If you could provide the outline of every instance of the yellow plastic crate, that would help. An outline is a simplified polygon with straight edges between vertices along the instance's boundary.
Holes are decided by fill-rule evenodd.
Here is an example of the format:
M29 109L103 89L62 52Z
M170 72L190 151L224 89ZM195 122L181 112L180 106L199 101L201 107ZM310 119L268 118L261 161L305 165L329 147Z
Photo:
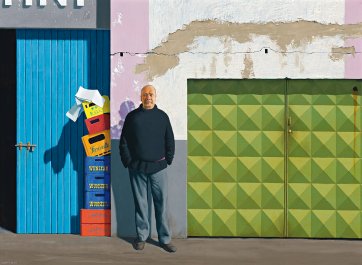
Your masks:
M94 134L82 136L82 140L85 150L87 156L102 156L110 154L111 150L110 130L107 130Z
M102 108L98 106L94 103L85 101L82 103L85 114L87 118L88 119L92 117L100 115L106 113L110 113L110 104L109 97L107 96L102 96L105 100L104 104Z

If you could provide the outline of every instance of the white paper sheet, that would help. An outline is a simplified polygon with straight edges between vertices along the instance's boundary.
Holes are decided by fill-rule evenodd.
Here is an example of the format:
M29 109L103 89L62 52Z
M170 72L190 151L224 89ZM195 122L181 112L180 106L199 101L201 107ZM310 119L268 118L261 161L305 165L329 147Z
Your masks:
M85 89L84 87L80 86L77 93L76 92L75 98L76 104L72 106L72 107L66 114L66 116L74 122L75 122L83 110L82 103L84 101L92 102L99 106L99 107L103 107L105 101L103 97L101 95L98 90L93 90Z

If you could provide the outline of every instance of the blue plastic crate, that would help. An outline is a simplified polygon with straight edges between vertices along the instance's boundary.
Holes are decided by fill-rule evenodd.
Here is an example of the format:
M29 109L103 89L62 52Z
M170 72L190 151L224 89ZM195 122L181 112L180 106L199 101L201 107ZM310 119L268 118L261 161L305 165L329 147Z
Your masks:
M98 173L96 174L85 174L85 191L95 191L110 190L110 174Z
M85 160L85 174L89 174L106 173L110 174L110 156L102 156L98 157L86 157Z
M88 191L90 192L85 192L85 208L88 209L110 209L110 192L108 191L96 191L98 192Z

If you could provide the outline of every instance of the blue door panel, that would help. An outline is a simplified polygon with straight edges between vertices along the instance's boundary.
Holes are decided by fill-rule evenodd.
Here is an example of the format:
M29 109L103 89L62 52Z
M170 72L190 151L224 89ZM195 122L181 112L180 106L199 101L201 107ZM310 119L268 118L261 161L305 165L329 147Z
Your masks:
M36 147L32 153L24 148L18 150L17 163L17 233L79 233L79 211L83 206L83 185L84 181L83 172L84 150L80 138L87 133L85 128L83 114L75 123L69 120L65 115L74 103L74 97L80 85L92 89L97 89L103 94L109 95L110 86L109 75L109 31L81 30L17 30L17 142L36 144Z

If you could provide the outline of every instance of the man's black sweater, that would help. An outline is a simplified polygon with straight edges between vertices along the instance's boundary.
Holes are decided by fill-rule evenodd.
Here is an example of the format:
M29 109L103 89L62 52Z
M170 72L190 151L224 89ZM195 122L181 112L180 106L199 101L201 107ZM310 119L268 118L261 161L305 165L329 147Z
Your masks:
M168 115L163 111L158 109L156 105L151 109L144 109L141 104L138 108L130 112L126 117L120 140L120 153L122 162L124 166L147 174L155 173L165 168L172 163L175 150L175 144L174 137L170 121Z

